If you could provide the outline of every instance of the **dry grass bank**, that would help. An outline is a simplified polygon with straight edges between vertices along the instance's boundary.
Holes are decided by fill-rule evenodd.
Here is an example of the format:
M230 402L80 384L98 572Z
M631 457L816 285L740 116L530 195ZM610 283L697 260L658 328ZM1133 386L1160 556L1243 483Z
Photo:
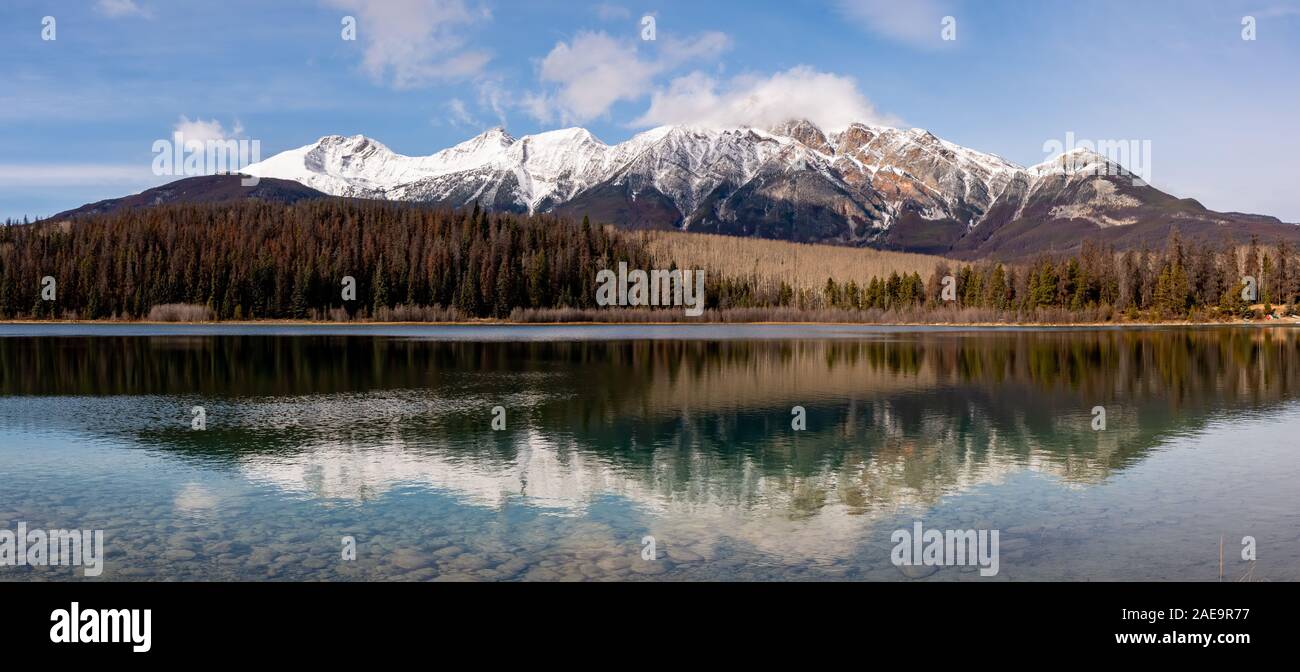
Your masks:
M817 244L809 244L708 234L650 231L637 234L656 261L656 266L666 268L674 260L680 268L702 268L715 277L754 277L773 284L786 283L796 290L822 291L829 277L839 283L855 281L860 285L874 277L886 278L895 271L901 275L916 272L924 279L929 278L937 264L945 260L936 256Z
M908 306L895 310L806 309L794 307L733 308L706 310L700 317L689 317L680 309L611 308L591 309L514 309L507 322L524 324L573 323L605 323L622 324L713 323L742 324L749 323L907 325L945 325L996 326L1025 325L1045 326L1086 325L1217 324L1226 323L1211 320L1154 322L1147 320L1130 320L1105 307L1071 311L1060 308L1041 308L1025 311L978 308ZM1280 325L1282 321L1268 322Z

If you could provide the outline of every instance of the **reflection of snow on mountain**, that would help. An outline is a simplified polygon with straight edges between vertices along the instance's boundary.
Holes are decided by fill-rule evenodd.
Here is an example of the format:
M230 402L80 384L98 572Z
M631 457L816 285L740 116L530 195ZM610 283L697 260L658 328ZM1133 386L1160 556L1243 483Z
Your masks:
M624 498L649 517L648 528L661 539L681 538L740 541L777 557L844 557L860 547L880 519L910 512L920 515L945 498L1004 482L1009 476L1027 469L1047 473L1066 481L1099 472L1094 460L1080 458L1077 464L1057 460L1034 448L1026 459L1003 450L1003 443L1023 445L1025 436L1005 443L996 429L991 429L987 448L967 445L959 432L941 424L925 428L923 440L889 429L890 438L864 461L858 460L800 475L765 471L751 459L721 461L711 450L658 451L648 464L625 468L567 438L561 443L534 427L523 431L514 442L512 455L466 447L413 446L396 437L361 444L327 440L308 443L290 455L241 455L241 468L250 479L314 499L358 505L402 487L424 487L453 496L466 505L498 509L511 502L566 516L583 516L596 499L612 496ZM790 446L775 438L763 452L789 452ZM808 435L813 442L830 438Z
M487 456L469 456L463 450L408 447L401 439L393 438L363 446L334 442L310 443L293 455L268 457L249 455L242 458L242 469L250 478L314 498L359 502L379 497L401 486L424 486L457 496L470 505L498 508L509 498L524 498L528 505L564 513L582 514L595 496L622 495L653 509L658 508L655 497L642 482L632 479L588 452L561 447L531 429L516 445L518 459L506 461Z

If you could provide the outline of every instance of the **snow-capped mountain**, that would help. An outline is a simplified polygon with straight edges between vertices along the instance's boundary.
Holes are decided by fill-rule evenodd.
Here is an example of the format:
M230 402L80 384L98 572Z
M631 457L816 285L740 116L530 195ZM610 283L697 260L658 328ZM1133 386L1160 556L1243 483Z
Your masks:
M404 156L365 136L330 136L247 167L241 172L263 177L292 180L331 195L440 203L458 207L477 203L488 209L530 213L552 212L635 228L666 228L813 242L870 245L926 252L960 252L1019 244L1003 238L1023 238L1025 225L1059 221L1067 236L1169 216L1210 224L1220 217L1191 200L1180 200L1138 182L1099 154L1074 151L1029 168L946 141L924 130L857 124L830 134L807 121L794 120L769 129L747 128L715 129L680 126L656 128L609 146L584 129L571 128L515 138L499 127L430 156Z

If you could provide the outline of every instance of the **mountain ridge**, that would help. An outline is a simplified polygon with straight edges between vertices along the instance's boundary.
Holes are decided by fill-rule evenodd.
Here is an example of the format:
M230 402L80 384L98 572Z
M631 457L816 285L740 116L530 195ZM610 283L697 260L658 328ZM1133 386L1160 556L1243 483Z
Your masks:
M1263 215L1211 212L1193 198L1177 198L1145 184L1099 153L1075 149L1029 167L941 139L928 131L856 123L830 134L807 120L793 119L768 129L665 126L645 131L611 146L579 126L515 138L500 126L427 156L403 156L365 135L331 135L243 168L242 173L276 181L269 198L291 199L321 195L423 203L451 207L472 206L520 214L549 213L604 222L630 229L660 229L857 246L968 258L1013 258L1076 250L1085 237L1125 247L1159 246L1174 228L1193 237L1225 237L1242 242L1255 235L1300 241L1300 228ZM127 204L152 200L128 196ZM312 191L297 194L293 184Z
M1122 244L1156 243L1172 228L1242 238L1281 222L1271 217L1210 212L1193 199L1178 199L1137 180L1118 164L1093 151L1073 150L1028 167L947 141L922 128L902 129L857 122L830 134L807 120L793 119L768 129L663 126L610 146L582 127L560 129L516 138L498 126L457 145L423 157L405 157L364 136L330 136L243 169L250 174L296 181L334 195L482 207L520 213L551 212L574 216L587 216L627 228L656 228L872 247L955 256L1015 256L1077 245L1080 236L1092 235ZM1265 233L1300 236L1295 227Z
M717 129L695 126L665 126L642 132L624 142L609 146L581 127L561 129L516 138L497 126L461 143L427 156L404 156L363 135L322 137L318 142L285 152L242 169L248 174L299 181L334 195L361 195L399 200L439 200L451 196L437 192L438 180L452 175L472 183L476 171L513 171L520 177L516 205L532 212L550 207L547 196L566 201L608 179L641 178L655 188L675 179L682 182L680 190L666 189L685 215L722 179L741 185L758 173L764 163L779 158L803 167L829 168L854 178L879 176L882 171L921 180L912 166L932 167L950 157L958 158L960 173L981 172L992 178L1027 169L992 154L978 152L944 141L922 129L905 130L855 123L842 132L827 134L807 120L793 120L770 130L747 127ZM452 205L467 205L475 199L485 206L484 192L474 192L471 197ZM684 171L665 175L665 169L675 163ZM917 191L937 191L933 184ZM917 152L941 156L918 157Z
M236 174L218 174L184 178L125 197L97 201L48 217L45 221L57 221L71 218L111 213L123 209L178 204L232 203L251 199L290 204L298 201L330 197L330 195L295 181L272 178L260 178L258 184L246 187L242 184L243 176Z

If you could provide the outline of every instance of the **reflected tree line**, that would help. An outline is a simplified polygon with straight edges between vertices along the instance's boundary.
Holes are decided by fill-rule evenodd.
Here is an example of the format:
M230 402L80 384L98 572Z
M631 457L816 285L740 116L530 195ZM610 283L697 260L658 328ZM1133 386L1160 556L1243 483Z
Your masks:
M657 385L678 385L693 391L692 404L704 408L727 407L729 397L764 396L796 401L803 385L814 398L827 385L868 392L875 386L1028 385L1041 392L1057 391L1099 400L1157 397L1176 405L1202 396L1227 401L1272 401L1290 397L1300 379L1300 339L1288 328L1225 327L1192 329L929 332L883 335L871 339L684 341L441 342L391 337L351 336L268 337L264 336L0 338L0 394L42 395L196 394L226 396L296 395L395 389L437 388L451 380L462 385L475 374L546 374L566 378L584 398L623 403L642 398Z
M519 469L536 450L550 451L559 464L597 464L650 487L666 499L778 508L792 516L811 515L831 501L862 512L911 503L926 505L955 490L994 480L1028 465L1071 481L1093 483L1141 459L1170 432L1196 429L1217 414L1266 409L1293 399L1300 376L1300 340L1291 329L1226 328L1196 329L886 333L869 340L696 341L444 342L373 336L279 337L250 336L0 339L0 393L16 400L34 395L103 397L122 408L135 395L181 396L176 423L123 423L118 430L133 442L206 463L231 466L293 454L308 459L321 444L360 450L397 450L443 469L467 467L485 472ZM189 430L188 399L201 399L215 407L208 431ZM489 431L492 405L507 407L508 430ZM1090 427L1094 405L1106 408L1108 425L1101 433ZM806 431L791 430L793 406L806 412ZM104 432L115 420L102 418L81 431ZM575 461L578 452L600 458Z
M1031 395L1092 404L1158 400L1169 407L1247 404L1290 399L1300 376L1300 341L1290 329L1229 328L1072 331L937 332L882 336L872 340L710 341L439 342L387 337L349 336L276 338L257 336L0 339L0 392L9 395L198 395L216 397L322 395L389 390L431 390L441 395L493 394L533 386L546 395L570 394L555 405L555 422L582 427L604 423L611 415L636 419L704 412L777 409L866 396L926 395L959 386L1004 397L1019 389Z

